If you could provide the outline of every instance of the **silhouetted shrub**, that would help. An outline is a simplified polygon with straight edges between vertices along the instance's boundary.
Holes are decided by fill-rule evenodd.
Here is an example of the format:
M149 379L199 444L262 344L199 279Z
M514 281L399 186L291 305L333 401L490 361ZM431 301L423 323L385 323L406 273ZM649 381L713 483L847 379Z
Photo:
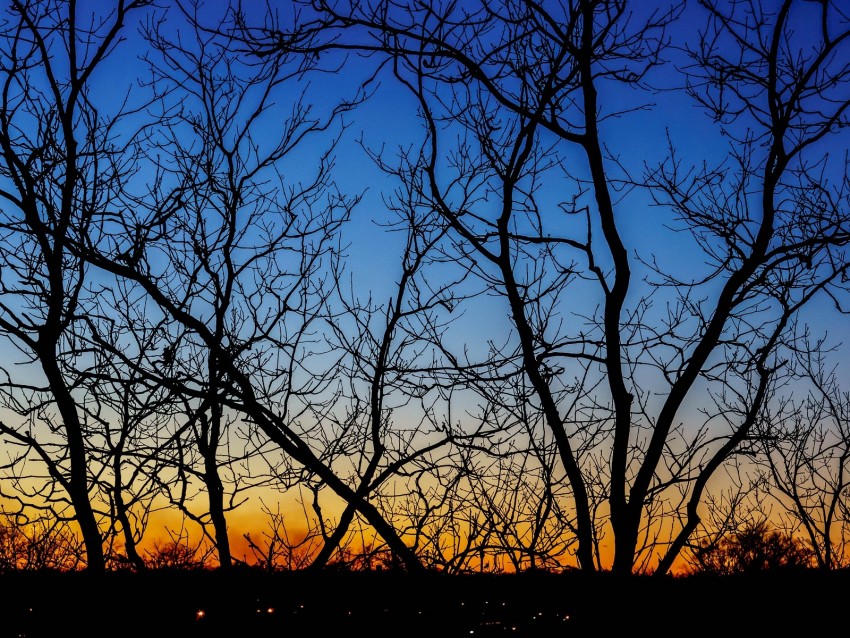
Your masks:
M692 572L697 573L707 573L717 575L726 575L761 572L771 570L793 568L806 568L814 566L814 554L803 542L783 532L771 529L767 522L757 522L749 525L736 533L724 537L714 543L705 542L693 552L694 563Z
M0 572L19 571L35 571L52 570L75 571L84 565L81 541L64 523L43 521L31 522L21 522L6 514L0 521Z
M204 568L207 564L208 552L203 552L199 545L190 545L186 542L181 540L170 540L163 543L154 543L153 549L146 551L146 564L153 569L168 569L191 570Z

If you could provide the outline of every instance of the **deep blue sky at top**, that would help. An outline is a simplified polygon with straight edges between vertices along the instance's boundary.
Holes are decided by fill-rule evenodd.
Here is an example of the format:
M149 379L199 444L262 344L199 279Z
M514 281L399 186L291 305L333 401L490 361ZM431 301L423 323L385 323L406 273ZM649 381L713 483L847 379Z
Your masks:
M357 140L373 148L418 145L423 136L413 97L386 75L370 100L345 118L348 128L337 147L335 179L343 192L365 192L364 199L345 232L352 273L363 291L372 291L378 299L386 298L382 291L398 277L401 246L390 239L379 224L389 218L383 200L394 184L373 166ZM638 178L645 164L652 167L668 156L667 135L688 164L698 165L704 161L715 165L728 155L731 141L721 135L719 127L681 89L684 81L679 69L687 61L675 47L694 46L706 21L706 11L695 2L689 2L668 32L672 46L668 51L669 63L654 70L647 79L657 92L602 89L602 108L610 110L626 105L648 104L649 108L603 122L602 137L609 149ZM649 194L633 189L616 207L624 239L632 254L648 258L654 254L662 267L671 269L683 277L699 273L704 264L686 237L664 230L672 221L668 210L651 206ZM351 56L337 73L311 76L308 98L319 107L349 95L377 60ZM144 73L144 65L135 59L144 49L142 41L129 37L106 68L94 80L96 88L104 90L104 98L131 84L138 73ZM826 303L815 311L822 326L829 329L835 340L844 340L845 318L831 311ZM212 24L231 4L226 0L208 0L202 4L200 15ZM249 22L261 23L267 9L266 2L243 1L242 7ZM847 148L847 135L833 136L817 148L840 158ZM803 42L814 26L803 12L792 18ZM665 9L670 3L633 2L638 14L656 5ZM288 166L294 179L310 160L299 159ZM268 5L285 17L291 3L271 1ZM315 138L315 152L319 152L328 142L328 136ZM266 121L272 137L277 125L272 117ZM555 195L563 187L562 183L547 184ZM646 275L635 260L636 278ZM576 151L564 150L566 158Z

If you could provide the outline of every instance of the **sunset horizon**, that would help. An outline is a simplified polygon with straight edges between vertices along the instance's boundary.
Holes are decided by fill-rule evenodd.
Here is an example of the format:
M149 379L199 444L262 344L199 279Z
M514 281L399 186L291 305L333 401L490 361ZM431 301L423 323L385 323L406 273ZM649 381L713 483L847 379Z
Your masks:
M329 631L545 635L604 622L605 608L587 589L611 587L624 614L650 610L661 625L691 622L687 601L759 589L764 609L795 581L831 597L850 564L850 11L840 0L543 0L4 0L0 10L0 580L48 583L44 596L69 613L83 592L55 601L56 590L93 587L122 615L140 606L140 593L119 597L113 588L168 590L178 635L252 621L250 635L324 623ZM51 635L56 621L31 593L15 592L16 636ZM756 626L755 610L728 605L705 623ZM406 589L450 589L450 612L437 613L439 591L404 597ZM363 615L325 587L357 590ZM498 614L488 605L500 587L511 592ZM73 624L94 622L95 601ZM456 606L466 593L475 612Z

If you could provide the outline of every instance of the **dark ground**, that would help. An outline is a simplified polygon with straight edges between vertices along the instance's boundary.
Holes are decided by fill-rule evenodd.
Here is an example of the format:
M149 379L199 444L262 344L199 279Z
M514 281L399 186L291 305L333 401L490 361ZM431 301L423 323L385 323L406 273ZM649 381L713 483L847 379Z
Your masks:
M833 628L837 637L850 632L850 573L818 573L812 571L720 579L701 577L677 578L634 577L620 580L609 575L543 574L452 576L431 573L421 577L392 573L293 573L271 574L238 571L230 575L214 572L111 573L100 577L84 574L8 574L0 576L0 636L35 638L60 636L249 637L351 637L558 636L803 636Z

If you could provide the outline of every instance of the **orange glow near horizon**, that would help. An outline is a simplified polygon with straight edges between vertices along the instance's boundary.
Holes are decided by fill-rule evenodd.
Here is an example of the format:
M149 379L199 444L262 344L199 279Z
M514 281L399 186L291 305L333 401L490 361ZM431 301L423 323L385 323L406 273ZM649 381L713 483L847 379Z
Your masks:
M275 542L274 568L285 571L305 568L321 548L321 539L313 533L313 538L308 538L311 533L304 508L294 499L279 502L273 513L263 505L249 503L227 514L231 555L236 562L258 567L264 563L263 553L268 551L270 537L276 524L281 535ZM150 515L144 537L137 548L143 559L153 561L175 549L174 556L186 559L196 559L212 569L219 564L213 542L202 534L198 524L188 520L173 508L155 511ZM373 553L363 549L382 545L382 541L367 530L363 536L352 534L345 545L352 559L357 561L357 568L378 567L380 559L368 560L362 556ZM505 552L500 555L489 552L482 557L485 563L484 571L511 573L517 571ZM609 569L613 561L613 547L611 543L602 543L598 549L603 570ZM691 570L687 558L679 555L669 572L674 576L684 576ZM466 564L466 570L478 571L482 568L477 552ZM461 547L457 539L446 536L444 547ZM649 561L646 571L651 572L656 563ZM326 511L338 516L336 509L329 506ZM120 543L111 550L121 553ZM287 547L282 546L281 539L286 541ZM574 563L565 568L576 568Z

